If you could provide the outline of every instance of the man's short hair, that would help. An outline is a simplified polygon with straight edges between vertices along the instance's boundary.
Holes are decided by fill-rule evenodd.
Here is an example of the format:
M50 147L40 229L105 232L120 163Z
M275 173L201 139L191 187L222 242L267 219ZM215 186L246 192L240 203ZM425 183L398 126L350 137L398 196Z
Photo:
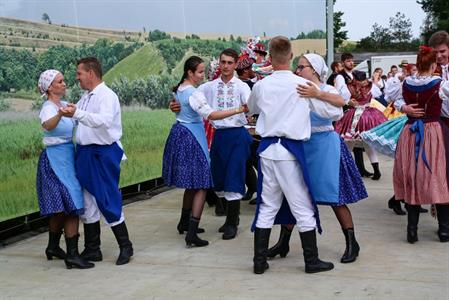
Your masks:
M273 38L272 38L269 44L269 52L271 57L273 61L284 64L289 62L291 58L292 49L290 40L286 37L282 36L277 36Z
M77 61L77 66L81 64L83 64L83 68L87 71L88 71L92 70L98 78L102 79L102 69L101 64L97 58L95 57L84 57L86 58L82 58Z
M220 60L221 60L222 55L226 55L227 56L232 57L234 58L234 62L237 62L239 57L239 56L238 52L231 48L227 48L221 52L219 56Z
M390 68L391 71L394 67L395 68L397 69L398 68L397 65L392 65Z
M351 53L345 52L346 53L342 53L341 56L341 61L344 62L344 61L349 59L353 59L354 57Z
M429 45L434 48L437 46L445 44L446 45L449 47L449 36L448 32L441 30L443 31L438 31L431 35L431 36L429 40Z
M338 65L338 64L342 63L339 61L336 61L332 62L331 66L331 70L334 72L335 72Z

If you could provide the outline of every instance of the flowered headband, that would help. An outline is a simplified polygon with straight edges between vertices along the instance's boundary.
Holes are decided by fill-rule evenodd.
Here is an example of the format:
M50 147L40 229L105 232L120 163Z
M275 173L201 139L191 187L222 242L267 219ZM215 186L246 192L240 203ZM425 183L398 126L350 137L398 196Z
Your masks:
M435 50L431 47L424 45L420 46L419 47L420 51L425 54L429 53Z

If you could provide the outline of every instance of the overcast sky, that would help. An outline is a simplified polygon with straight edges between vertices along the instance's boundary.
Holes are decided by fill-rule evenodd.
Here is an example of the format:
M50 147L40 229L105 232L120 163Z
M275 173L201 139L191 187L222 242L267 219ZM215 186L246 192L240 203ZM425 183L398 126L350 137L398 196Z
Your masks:
M148 30L160 29L164 31L179 32L194 32L201 33L205 32L228 33L251 35L261 35L265 32L269 36L280 34L291 37L297 35L300 31L308 32L314 29L325 30L325 0L166 0L0 0L0 16L40 21L44 12L49 15L53 23L115 29L140 30L144 27ZM374 22L384 26L388 26L388 19L398 11L402 12L413 22L413 34L417 37L425 15L415 0L337 0L335 10L344 11L343 19L346 23L346 29L351 40L357 40L368 35Z

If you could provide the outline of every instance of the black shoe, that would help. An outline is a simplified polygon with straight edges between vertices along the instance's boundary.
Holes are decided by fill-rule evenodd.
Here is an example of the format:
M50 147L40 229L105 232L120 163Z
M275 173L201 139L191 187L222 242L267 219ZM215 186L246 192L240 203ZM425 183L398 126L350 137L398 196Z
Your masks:
M347 229L343 229L343 231L345 238L346 244L346 248L344 253L341 259L341 263L350 263L355 261L359 254L360 249L359 245L356 240L354 230L353 228L349 228Z
M353 147L354 159L354 160L361 176L364 177L370 177L374 175L374 173L371 173L366 170L364 165L363 152L363 148L361 148L355 147L354 149Z
M439 224L438 235L441 243L442 242L449 242L449 205L445 205L437 204L436 206L438 223Z
M223 198L219 197L221 198L218 198L215 206L215 215L218 216L225 216L226 214L226 209L227 201Z
M419 212L420 206L418 205L412 205L406 204L407 214L408 219L407 230L407 241L411 244L412 244L418 241L418 234L417 234L419 218Z
M289 251L289 243L292 231L288 229L285 225L281 225L281 229L279 239L278 241L274 246L269 249L268 248L267 257L272 258L277 257L275 256L280 255L281 258L285 258Z
M49 231L49 238L48 245L45 251L46 256L48 260L52 260L54 256L55 257L61 259L65 259L66 255L64 251L59 245L62 232L53 232Z
M189 221L191 214L191 210L183 209L182 210L181 217L179 222L177 226L178 233L180 234L184 234L184 232L187 232L189 227ZM197 233L203 233L206 231L202 228L198 228L197 231Z
M85 247L81 254L82 258L89 261L96 261L94 262L102 261L102 253L100 249L101 242L100 237L100 223L99 221L89 224L83 224L84 230L84 245Z
M419 212L422 213L428 213L428 209L426 209L421 206L420 205L420 209Z
M245 195L242 199L242 201L247 201L252 199L255 192L253 191L248 190Z
M186 246L189 247L203 247L208 245L209 243L208 241L200 239L197 235L197 231L200 219L192 217L191 216L189 223L189 229L187 233L185 238Z
M300 232L300 235L303 251L305 266L305 273L315 273L327 271L332 270L335 266L330 262L321 261L318 256L318 251L316 239L316 234L315 230L304 232Z
M254 236L254 245L253 272L256 274L263 274L269 267L267 260L267 255L269 239L271 231L271 228L265 229L260 228L256 228Z
M228 201L227 208L227 215L225 223L225 225L222 237L223 240L228 240L233 239L236 237L238 229L239 216L240 210L240 200L234 200L232 201Z
M388 203L388 207L394 211L397 215L406 215L406 212L402 210L401 203L400 201L396 200L394 195L393 197L389 199Z
M379 180L381 178L381 174L379 168L379 163L372 163L373 169L374 169L374 173L372 177L370 178L373 180Z
M67 269L72 269L73 267L81 269L85 269L92 268L95 266L93 263L89 262L81 257L78 252L78 241L79 235L75 235L74 237L65 237L66 244L67 248L67 255L64 261L66 265Z
M129 240L129 236L127 228L125 222L123 222L119 224L111 227L120 249L120 252L116 262L116 265L121 265L129 263L130 259L133 255L133 249L131 241Z

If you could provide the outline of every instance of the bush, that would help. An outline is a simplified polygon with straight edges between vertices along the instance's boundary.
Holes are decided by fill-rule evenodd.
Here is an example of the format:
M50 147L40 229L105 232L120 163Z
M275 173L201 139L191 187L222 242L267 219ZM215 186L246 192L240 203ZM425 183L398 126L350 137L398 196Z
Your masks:
M0 111L5 111L9 110L10 106L10 104L7 100L3 99L0 99Z

